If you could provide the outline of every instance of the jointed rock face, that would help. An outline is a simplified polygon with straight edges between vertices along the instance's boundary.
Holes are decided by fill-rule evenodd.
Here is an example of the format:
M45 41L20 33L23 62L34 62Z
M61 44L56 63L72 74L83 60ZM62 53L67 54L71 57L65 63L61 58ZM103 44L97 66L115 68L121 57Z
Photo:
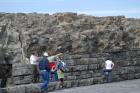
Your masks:
M77 84L71 85L68 87L76 86L85 85L93 84L94 81L102 80L100 76L101 76L99 72L102 68L102 64L105 60L106 56L112 58L116 66L114 72L116 76L114 80L118 81L121 80L127 79L140 78L140 59L139 61L140 53L140 19L136 19L126 18L124 16L108 17L98 17L83 15L78 15L75 13L57 13L52 15L46 14L38 14L34 13L30 14L16 13L18 14L6 13L0 13L0 51L1 49L0 58L0 64L13 64L12 73L11 77L17 79L20 76L25 76L15 73L17 63L21 63L26 64L26 58L30 55L33 50L38 50L42 52L44 47L48 49L53 48L57 53L56 49L59 48L59 52L60 51L64 53L64 58L66 62L69 66L69 71L70 72L66 73L68 82L73 79L73 83L76 83L74 80L80 80L82 81L77 81ZM33 73L26 73L25 68L23 72L27 79ZM27 83L26 81L30 82L30 80L26 80L23 79L22 83ZM21 83L17 81L16 85ZM12 82L11 78L10 78L9 82ZM87 84L84 82L88 82Z

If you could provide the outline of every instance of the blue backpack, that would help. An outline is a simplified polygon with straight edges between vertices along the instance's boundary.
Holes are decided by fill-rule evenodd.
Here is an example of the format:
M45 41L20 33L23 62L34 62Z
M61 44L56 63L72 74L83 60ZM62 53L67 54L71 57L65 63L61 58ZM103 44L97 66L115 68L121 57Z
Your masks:
M59 62L58 69L59 69L63 72L67 71L66 70L66 65L61 59Z

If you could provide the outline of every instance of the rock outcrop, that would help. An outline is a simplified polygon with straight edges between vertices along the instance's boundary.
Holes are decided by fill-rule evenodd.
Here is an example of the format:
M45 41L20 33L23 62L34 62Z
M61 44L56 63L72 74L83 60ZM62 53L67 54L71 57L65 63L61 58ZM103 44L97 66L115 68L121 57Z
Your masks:
M124 16L119 16L97 17L85 15L79 15L75 13L57 13L52 15L46 14L28 13L30 14L18 13L17 14L11 13L0 13L0 51L1 49L0 58L0 64L6 66L3 72L6 72L6 67L11 68L12 69L6 73L9 73L7 77L7 86L25 84L30 84L32 81L32 66L29 65L27 59L33 51L38 50L41 56L42 51L46 50L52 50L54 54L58 52L64 52L64 59L68 65L69 70L66 74L66 83L65 87L73 87L78 86L89 85L99 83L104 83L103 77L100 72L103 66L102 66L106 58L108 57L112 58L115 64L114 73L114 81L117 81L129 79L140 78L140 58L139 60L140 54L140 19L125 18Z

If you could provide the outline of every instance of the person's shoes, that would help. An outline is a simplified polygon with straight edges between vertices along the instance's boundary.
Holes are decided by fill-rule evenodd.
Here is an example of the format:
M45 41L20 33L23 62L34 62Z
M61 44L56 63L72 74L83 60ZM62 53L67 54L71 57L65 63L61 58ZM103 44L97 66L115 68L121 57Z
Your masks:
M48 91L43 89L41 89L41 93L48 93Z
M59 87L59 90L62 90L63 88L63 86L61 84Z
M48 91L43 91L45 90L41 91L41 93L48 93Z

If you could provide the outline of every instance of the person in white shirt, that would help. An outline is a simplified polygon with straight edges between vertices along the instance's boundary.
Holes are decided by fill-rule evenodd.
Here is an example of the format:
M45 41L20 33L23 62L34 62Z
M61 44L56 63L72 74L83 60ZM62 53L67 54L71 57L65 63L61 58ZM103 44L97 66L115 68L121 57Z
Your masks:
M38 56L37 52L33 53L32 53L30 57L30 63L36 65L37 65L38 61L37 63L38 57Z
M113 64L112 60L108 59L105 61L105 67L103 71L103 73L106 77L108 83L111 82L112 82L112 70L114 66L114 62Z
M110 60L106 60L105 63L105 69L108 70L112 70L114 66L114 63Z
M37 83L39 80L39 71L37 67L37 66L39 62L38 61L39 59L38 54L35 50L35 52L31 54L30 58L30 62L33 66L33 83Z

